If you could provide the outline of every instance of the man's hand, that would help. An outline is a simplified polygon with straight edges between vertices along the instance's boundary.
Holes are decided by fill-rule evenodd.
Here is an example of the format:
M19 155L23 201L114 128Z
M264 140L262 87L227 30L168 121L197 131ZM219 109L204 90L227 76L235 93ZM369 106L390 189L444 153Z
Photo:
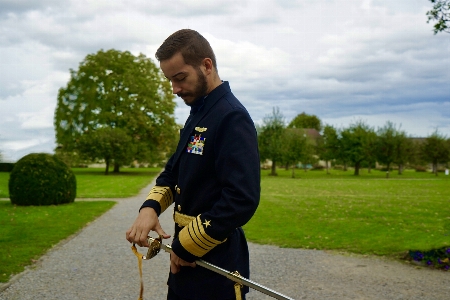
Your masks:
M126 235L126 239L131 243L135 243L141 247L148 247L149 245L147 239L150 231L155 231L159 235L163 236L164 239L170 238L170 235L167 235L161 227L159 221L158 217L154 209L149 207L145 207L140 210L140 212L133 225L127 230Z
M178 273L180 271L181 267L182 266L186 266L195 267L196 265L196 263L195 262L191 263L187 262L184 260L180 258L172 251L170 255L170 265L171 273L174 274Z

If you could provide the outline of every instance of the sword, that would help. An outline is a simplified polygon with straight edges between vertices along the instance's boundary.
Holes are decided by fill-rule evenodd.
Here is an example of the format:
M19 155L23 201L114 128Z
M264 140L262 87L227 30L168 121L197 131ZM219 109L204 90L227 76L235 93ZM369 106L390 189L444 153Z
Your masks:
M277 299L284 300L295 300L280 293L248 279L242 276L237 272L231 272L214 265L203 260L200 259L195 261L197 265L198 265L214 272L226 277L231 280L239 284L244 285ZM162 235L157 238L148 237L149 248L146 256L142 256L142 260L148 260L152 258L158 254L161 248L168 253L172 253L172 247L168 245L162 243Z

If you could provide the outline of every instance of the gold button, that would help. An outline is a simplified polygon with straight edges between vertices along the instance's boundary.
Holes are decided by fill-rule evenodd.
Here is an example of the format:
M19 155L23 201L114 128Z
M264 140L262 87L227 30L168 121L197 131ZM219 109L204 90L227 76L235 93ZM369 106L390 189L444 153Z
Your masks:
M178 194L182 193L181 192L180 188L177 187L176 189Z
M181 211L181 205L178 205L177 209L178 207L178 211Z

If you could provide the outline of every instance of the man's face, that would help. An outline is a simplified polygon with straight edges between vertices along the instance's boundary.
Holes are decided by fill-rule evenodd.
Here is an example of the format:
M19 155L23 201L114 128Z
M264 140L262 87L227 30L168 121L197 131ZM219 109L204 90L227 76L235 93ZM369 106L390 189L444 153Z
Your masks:
M181 53L177 52L172 58L160 62L160 67L166 77L170 80L173 89L173 93L182 98L187 105L192 105L197 98L207 94L208 88L207 80L200 67L196 68L185 63Z

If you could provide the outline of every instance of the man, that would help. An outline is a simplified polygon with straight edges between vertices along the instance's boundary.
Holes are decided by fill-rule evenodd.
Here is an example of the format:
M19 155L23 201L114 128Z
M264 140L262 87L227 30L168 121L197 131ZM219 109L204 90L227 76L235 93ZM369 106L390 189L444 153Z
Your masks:
M191 113L184 127L180 132L180 138L176 151L169 160L141 208L138 216L134 223L126 233L127 240L142 246L148 246L147 237L150 231L154 231L166 238L170 237L160 226L158 216L174 203L174 214L175 228L170 265L168 299L215 300L236 299L234 282L209 270L195 266L195 261L199 258L230 271L238 271L240 275L249 278L249 257L247 243L241 226L250 220L258 205L260 194L260 178L259 157L255 127L247 111L231 92L228 82L222 82L218 74L215 55L207 40L196 31L185 29L174 33L165 40L156 53L162 71L172 84L173 92L183 99L186 104L191 107ZM244 300L249 288L245 287L242 290Z

